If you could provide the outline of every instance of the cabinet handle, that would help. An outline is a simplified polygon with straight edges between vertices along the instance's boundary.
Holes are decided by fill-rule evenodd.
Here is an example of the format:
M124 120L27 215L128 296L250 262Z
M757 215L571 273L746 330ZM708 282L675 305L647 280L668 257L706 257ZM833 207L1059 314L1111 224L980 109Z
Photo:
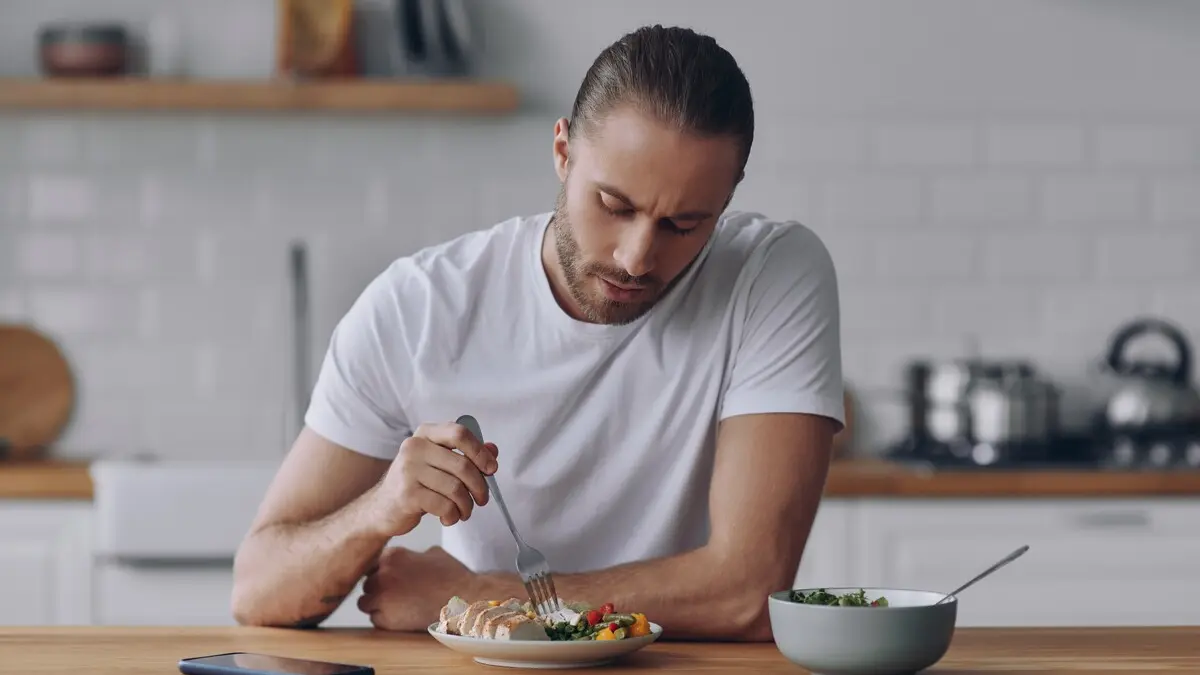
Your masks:
M1122 512L1103 512L1082 514L1076 518L1076 523L1080 526L1086 528L1124 528L1145 527L1150 524L1150 518L1145 512L1137 511L1124 511Z

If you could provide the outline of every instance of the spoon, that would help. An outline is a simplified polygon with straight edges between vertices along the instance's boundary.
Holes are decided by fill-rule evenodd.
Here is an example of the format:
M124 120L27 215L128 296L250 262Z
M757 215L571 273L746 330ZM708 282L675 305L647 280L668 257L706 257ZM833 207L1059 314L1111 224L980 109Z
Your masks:
M1023 545L1009 554L999 561L978 575L945 596L934 604L939 605L954 597L960 592L966 589L1019 557L1029 550L1029 545Z

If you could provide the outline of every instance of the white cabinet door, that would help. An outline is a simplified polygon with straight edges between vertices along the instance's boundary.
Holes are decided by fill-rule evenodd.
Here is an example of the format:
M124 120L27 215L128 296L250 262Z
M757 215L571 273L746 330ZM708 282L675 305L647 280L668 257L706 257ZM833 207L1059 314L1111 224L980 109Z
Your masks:
M815 519L795 581L794 588L833 587L857 583L852 563L857 504L854 500L827 498L822 501Z
M86 625L91 623L91 593L90 504L85 502L44 502L14 500L0 502L0 625Z
M106 561L98 566L96 573L97 587L95 612L97 625L136 626L236 626L231 611L231 598L233 583L232 564L225 562L206 564L187 564L144 562L121 564Z
M1043 500L866 500L861 504L856 552L863 566L861 584L945 591L953 589L1020 545L1029 544L1031 549L1021 558L960 595L959 626L987 626L1190 625L1200 623L1200 503L1193 500L1145 499Z

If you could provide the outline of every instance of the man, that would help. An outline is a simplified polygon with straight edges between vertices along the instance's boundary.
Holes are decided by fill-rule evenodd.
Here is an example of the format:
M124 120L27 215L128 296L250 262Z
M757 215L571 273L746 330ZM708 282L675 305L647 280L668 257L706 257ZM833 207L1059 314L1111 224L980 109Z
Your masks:
M655 26L628 34L602 52L584 78L570 116L555 123L552 156L561 187L553 213L516 218L397 260L369 285L334 331L305 422L237 556L233 614L246 625L308 626L320 624L366 574L360 607L380 629L423 630L454 594L470 600L527 597L514 570L515 546L482 476L494 474L522 535L548 557L560 597L643 612L677 638L770 640L765 598L794 579L826 478L832 437L843 425L837 282L829 254L815 235L803 226L725 210L744 172L755 128L749 86L733 58L712 39L687 30ZM422 553L384 547L390 537L412 530L424 515L441 520L444 545ZM478 418L484 440L449 422L465 413Z

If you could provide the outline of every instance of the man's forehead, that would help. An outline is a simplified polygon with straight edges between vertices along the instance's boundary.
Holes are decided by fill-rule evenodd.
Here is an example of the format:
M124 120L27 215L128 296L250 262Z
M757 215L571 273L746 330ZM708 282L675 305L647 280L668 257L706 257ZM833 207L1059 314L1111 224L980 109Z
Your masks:
M739 165L737 140L732 137L699 136L675 129L642 114L618 113L609 116L594 128L573 151L591 181L612 188L621 196L637 201L641 192L665 190L676 193L681 201L700 202L691 206L704 209L713 199L722 200L735 184Z

